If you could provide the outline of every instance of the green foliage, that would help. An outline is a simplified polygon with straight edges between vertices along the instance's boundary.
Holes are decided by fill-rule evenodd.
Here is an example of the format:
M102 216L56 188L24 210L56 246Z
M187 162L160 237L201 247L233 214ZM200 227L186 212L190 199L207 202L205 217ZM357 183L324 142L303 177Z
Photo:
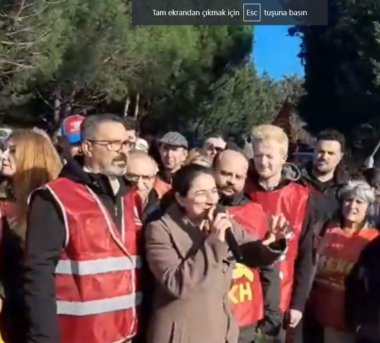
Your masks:
M150 122L160 129L177 129L198 134L205 134L211 130L246 132L252 125L265 121L276 113L287 92L283 83L276 83L267 76L259 77L252 66L251 57L253 45L253 26L131 26L131 0L58 0L54 1L38 0L0 0L2 11L0 18L0 110L7 110L24 105L38 113L50 113L49 119L57 122L80 107L90 111L105 110L115 106L119 109L126 107L130 115L137 115L141 120Z
M350 0L331 0L329 4L329 26L296 26L291 29L290 34L301 36L302 40L300 57L303 59L305 67L305 95L301 97L298 108L301 116L307 123L312 132L316 132L329 126L340 130L348 135L352 134L361 124L370 122L377 117L380 104L379 72L380 54L379 27L380 10L379 1L365 0L361 2Z
M203 115L198 128L205 133L216 130L227 133L248 133L254 125L257 125L267 121L269 116L274 114L279 109L278 86L276 83L266 76L259 78L256 74L251 64L248 64L243 67L226 74L210 86L213 88L211 99L206 99L201 105L200 111Z

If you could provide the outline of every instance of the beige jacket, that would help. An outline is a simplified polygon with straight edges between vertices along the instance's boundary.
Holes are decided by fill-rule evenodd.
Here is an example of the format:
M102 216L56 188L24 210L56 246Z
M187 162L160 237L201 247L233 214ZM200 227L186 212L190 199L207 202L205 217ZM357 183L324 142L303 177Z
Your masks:
M231 286L234 260L226 244L220 241L212 235L208 236L192 225L181 213L177 205L173 205L160 220L150 223L146 229L146 246L148 263L156 281L153 305L153 311L147 335L147 343L236 343L238 339L238 328L231 315L228 293ZM235 225L233 230L248 265L256 267L272 264L279 258L282 252L271 250L252 237L247 236L239 226Z

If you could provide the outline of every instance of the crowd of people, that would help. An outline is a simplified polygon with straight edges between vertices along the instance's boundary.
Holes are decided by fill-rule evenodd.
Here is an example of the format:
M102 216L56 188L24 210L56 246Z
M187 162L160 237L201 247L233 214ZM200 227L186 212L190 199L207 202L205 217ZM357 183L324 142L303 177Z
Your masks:
M142 139L135 123L115 115L70 116L63 122L57 143L41 130L18 130L11 134L2 153L2 176L0 261L1 301L0 332L5 343L257 343L380 343L380 338L379 215L380 172L375 168L363 170L360 177L351 178L340 163L345 153L345 139L338 131L326 130L318 135L312 160L300 167L288 162L289 138L280 127L268 124L252 128L249 149L227 142L218 134L205 138L202 147L191 149L188 140L179 132L169 132L155 139Z

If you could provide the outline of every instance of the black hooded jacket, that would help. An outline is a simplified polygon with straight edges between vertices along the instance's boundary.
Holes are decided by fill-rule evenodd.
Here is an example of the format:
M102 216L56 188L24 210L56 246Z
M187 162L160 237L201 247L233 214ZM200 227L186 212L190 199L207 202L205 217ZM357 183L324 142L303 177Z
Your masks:
M56 295L54 274L66 237L65 227L61 211L52 196L47 190L42 189L35 192L31 200L28 218L28 230L26 242L24 284L25 290L25 301L27 308L29 325L27 333L27 343L60 343L59 326L56 305ZM121 205L123 196L128 193L129 189L124 182L124 178L120 178L120 190L115 196L107 176L96 174L86 173L83 169L81 158L68 161L61 173L60 177L68 178L72 181L88 186L100 199L111 215L118 229L121 229L122 219Z
M305 186L313 189L323 194L324 194L324 202L325 204L324 209L329 216L330 217L335 214L336 211L339 207L338 195L339 191L350 179L348 174L340 165L336 168L333 179L329 181L322 183L314 176L312 172L313 166L312 161L307 164L301 170L301 178L299 179L299 183Z
M374 341L379 341L380 337L380 296L379 292L380 284L380 277L379 273L380 263L380 237L377 237L368 244L361 253L359 258L345 280L345 318L346 324L352 331L356 331L359 336L370 338Z

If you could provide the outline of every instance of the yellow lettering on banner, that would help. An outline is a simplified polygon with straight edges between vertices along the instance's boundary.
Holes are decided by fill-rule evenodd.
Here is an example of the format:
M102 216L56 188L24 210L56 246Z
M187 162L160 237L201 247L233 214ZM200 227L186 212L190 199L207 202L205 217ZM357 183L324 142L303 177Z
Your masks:
M253 282L254 278L254 275L252 271L244 265L237 263L233 271L233 275L232 277L234 280L245 277L246 278L250 281Z
M233 285L229 293L229 298L233 304L237 304L253 300L253 292L250 283L254 281L254 275L253 271L248 268L244 265L240 264L236 264L235 269L234 267L232 278L236 280L245 278L248 282Z
M241 302L252 301L253 298L251 284L248 282L244 283L246 284L241 284L239 288L239 301Z
M239 303L239 299L236 296L236 291L238 290L239 286L240 285L233 285L229 292L229 297L231 301L233 304L237 304Z
M327 272L331 272L335 271L336 267L336 263L334 259L330 258L327 258L325 264L325 268L324 268Z
M331 259L330 262L331 260L330 265L332 273L333 272L337 272L339 269L339 261L336 259Z
M251 285L249 282L245 282L247 283L237 285L233 285L229 293L229 297L231 301L233 304L237 304L249 301L252 301L253 297L253 293L252 290Z
M346 266L346 262L342 260L338 261L337 262L337 269L336 271L341 273L344 274L345 272Z
M345 275L349 273L353 266L353 263L348 261L329 258L330 259L326 259L325 264L323 269L329 272L333 272L345 274Z

